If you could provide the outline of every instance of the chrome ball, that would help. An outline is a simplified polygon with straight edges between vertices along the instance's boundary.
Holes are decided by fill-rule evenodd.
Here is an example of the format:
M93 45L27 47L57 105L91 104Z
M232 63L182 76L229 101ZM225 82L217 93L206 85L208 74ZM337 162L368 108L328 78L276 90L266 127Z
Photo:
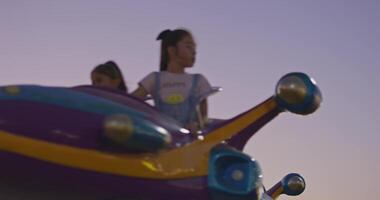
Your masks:
M112 115L106 118L104 123L105 135L108 138L118 143L123 143L128 140L131 136L133 132L133 126L132 122L128 116L119 114L121 115Z
M280 107L291 112L304 115L312 113L319 107L322 101L322 97L319 89L316 84L314 80L307 75L303 73L297 72L287 74L280 79L276 86L275 97Z
M291 173L284 177L282 181L282 185L284 189L284 193L288 195L295 196L300 194L304 191L306 186L305 181L301 175L295 173Z

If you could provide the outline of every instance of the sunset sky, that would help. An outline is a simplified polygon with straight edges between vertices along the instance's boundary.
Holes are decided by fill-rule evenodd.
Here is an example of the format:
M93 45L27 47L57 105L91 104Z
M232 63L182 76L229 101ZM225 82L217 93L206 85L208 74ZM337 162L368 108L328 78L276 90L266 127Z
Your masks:
M259 161L263 169L265 186L269 188L289 172L297 172L304 176L307 186L306 191L298 197L283 197L279 199L310 200L335 199L353 200L362 199L377 199L376 191L380 176L380 122L379 118L380 87L380 0L274 0L270 1L256 0L196 0L192 1L174 0L67 0L63 1L53 0L0 0L0 85L23 84L34 84L48 86L72 86L90 83L90 72L95 66L108 60L116 61L122 69L130 91L135 89L139 80L152 71L158 70L159 56L159 42L154 39L163 29L183 27L191 30L197 43L197 62L189 73L203 73L212 85L224 87L224 91L209 98L210 117L228 119L258 104L273 94L275 85L282 75L296 71L305 72L315 79L322 92L323 104L316 113L306 116L284 113L267 125L252 138L244 151Z

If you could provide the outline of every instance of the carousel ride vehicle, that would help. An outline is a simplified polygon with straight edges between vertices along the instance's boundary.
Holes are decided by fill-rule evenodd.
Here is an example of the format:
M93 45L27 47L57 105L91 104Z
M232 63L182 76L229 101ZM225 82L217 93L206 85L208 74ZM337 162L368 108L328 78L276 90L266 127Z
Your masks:
M312 113L318 108L322 100L321 94L313 79L303 73L295 72L283 76L276 85L275 94L256 106L228 120L216 120L210 123L198 134L193 134L179 125L176 121L160 113L152 106L127 94L91 86L63 87L50 87L31 85L12 85L0 87L0 176L38 180L39 184L55 185L68 188L75 188L80 191L103 194L105 199L143 199L166 200L174 199L193 200L243 200L276 199L280 194L297 195L305 190L305 180L298 174L292 173L268 190L263 190L262 173L258 162L242 151L249 139L263 126L284 111L305 115Z

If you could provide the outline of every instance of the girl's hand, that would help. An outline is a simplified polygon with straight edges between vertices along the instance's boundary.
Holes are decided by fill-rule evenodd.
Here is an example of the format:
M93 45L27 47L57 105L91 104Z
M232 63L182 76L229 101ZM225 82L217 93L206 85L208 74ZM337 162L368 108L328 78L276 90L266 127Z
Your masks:
M188 129L193 136L197 136L198 135L199 125L197 122L191 122L187 124L186 123L185 128Z

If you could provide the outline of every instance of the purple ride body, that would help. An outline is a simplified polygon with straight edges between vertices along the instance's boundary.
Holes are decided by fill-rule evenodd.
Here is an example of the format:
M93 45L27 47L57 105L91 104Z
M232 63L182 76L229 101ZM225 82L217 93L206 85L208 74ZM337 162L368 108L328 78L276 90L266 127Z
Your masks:
M209 188L207 175L163 179L132 177L109 173L105 173L67 166L42 160L5 150L0 145L0 158L2 162L0 166L1 175L30 180L42 184L54 184L60 187L76 188L78 191L98 193L107 197L125 198L168 199L180 198L186 200L198 199L203 200L213 199ZM0 130L20 136L43 141L50 143L103 152L112 156L134 155L134 152L116 150L111 146L103 141L105 115L67 108L62 106L30 101L25 101L18 99L0 99ZM151 122L165 129L170 133L172 141L165 149L169 151L198 141L198 138L189 134L185 134L175 122L159 113L155 108L128 95L113 91L87 86L79 86L81 87L67 88L62 89L78 92L96 98L103 98L132 109ZM224 140L230 146L238 150L242 150L244 146L253 134L281 112L283 108L276 105L272 108L262 111L261 115ZM248 115L268 106L267 104L275 102L275 97L271 97L259 105L231 119L210 126L203 130L203 137L207 137L209 133L222 132L231 124L237 122ZM2 91L8 87L2 87Z

